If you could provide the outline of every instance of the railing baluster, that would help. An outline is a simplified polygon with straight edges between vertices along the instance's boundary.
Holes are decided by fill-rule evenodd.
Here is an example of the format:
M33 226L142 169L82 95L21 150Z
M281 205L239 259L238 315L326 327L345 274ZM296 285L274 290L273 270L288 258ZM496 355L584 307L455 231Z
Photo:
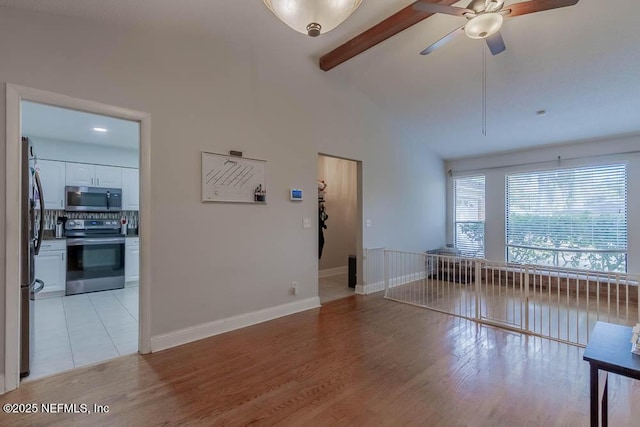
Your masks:
M615 275L616 281L616 318L619 319L620 317L620 312L619 314L620 306L620 290L619 275L617 274Z
M524 310L524 329L529 332L529 294L530 296L529 283L530 280L529 275L529 269L527 265L524 268L524 305L525 303Z
M556 275L557 297L557 337L559 340L560 336L560 286L561 288L560 281L560 273L558 270Z
M608 275L607 279L607 322L611 321L610 316L611 318L611 288L610 275Z
M567 294L566 302L566 308L565 306L566 314L566 320L567 326L566 331L567 335L566 336L568 341L570 338L570 296L571 290L570 285L570 281L569 277L565 277L566 289L566 296Z
M630 300L629 293L629 283L628 280L625 284L625 319L628 323L629 317L629 298Z
M579 331L580 317L580 283L579 279L576 283L576 342L580 342L580 335ZM587 276L586 280L588 280L588 274L587 272Z
M390 260L390 253L386 251L384 253L384 260L385 264L384 271L384 280L385 292L385 296L389 296L389 274L390 264L389 266Z

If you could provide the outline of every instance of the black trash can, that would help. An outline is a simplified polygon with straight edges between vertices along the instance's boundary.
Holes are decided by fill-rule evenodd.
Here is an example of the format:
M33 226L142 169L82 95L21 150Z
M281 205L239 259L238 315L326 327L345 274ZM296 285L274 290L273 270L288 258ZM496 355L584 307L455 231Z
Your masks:
M356 259L357 259L355 255L349 255L348 258L348 285L351 289L356 287L357 279L357 268Z

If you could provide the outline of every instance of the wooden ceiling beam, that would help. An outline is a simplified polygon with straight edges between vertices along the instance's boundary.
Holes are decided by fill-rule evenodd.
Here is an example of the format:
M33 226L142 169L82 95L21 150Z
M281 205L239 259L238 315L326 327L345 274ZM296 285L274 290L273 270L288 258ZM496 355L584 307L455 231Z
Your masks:
M320 69L327 71L369 49L374 46L433 15L432 13L427 13L418 11L413 9L415 2L389 17L357 36L328 53L322 56L319 61ZM432 3L437 3L445 5L452 5L460 0L425 0Z

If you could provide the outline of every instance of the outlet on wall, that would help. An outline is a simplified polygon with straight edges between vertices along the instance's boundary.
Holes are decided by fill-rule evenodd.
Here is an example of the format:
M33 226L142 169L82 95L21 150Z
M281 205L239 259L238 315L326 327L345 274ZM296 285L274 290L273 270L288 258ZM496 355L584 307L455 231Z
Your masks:
M298 282L294 281L293 281L291 285L290 292L291 295L296 295L297 293Z

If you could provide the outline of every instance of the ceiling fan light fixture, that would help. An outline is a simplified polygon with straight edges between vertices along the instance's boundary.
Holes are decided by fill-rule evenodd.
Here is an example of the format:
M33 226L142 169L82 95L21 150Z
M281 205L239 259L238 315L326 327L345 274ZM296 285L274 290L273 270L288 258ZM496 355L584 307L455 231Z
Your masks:
M501 29L504 19L502 14L492 12L476 15L475 17L471 18L464 28L465 33L469 38L476 39L484 39L496 33Z
M348 18L360 5L363 0L262 0L269 10L284 23L296 31L314 37L332 30Z

